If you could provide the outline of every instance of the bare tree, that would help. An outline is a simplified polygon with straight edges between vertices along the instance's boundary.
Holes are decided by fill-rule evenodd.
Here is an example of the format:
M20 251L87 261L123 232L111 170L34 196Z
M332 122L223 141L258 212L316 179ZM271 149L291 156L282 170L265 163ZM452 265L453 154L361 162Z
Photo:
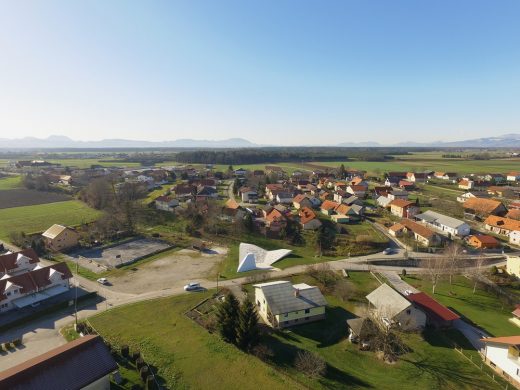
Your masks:
M372 332L372 335L370 341L370 348L375 351L381 353L384 360L390 362L395 362L399 356L407 352L409 350L402 340L399 334L399 325L392 322L389 307L383 306L377 309L369 309L368 316L375 327Z
M462 248L458 242L453 242L445 248L444 254L446 261L446 266L449 276L449 282L451 286L452 284L453 275L456 273L457 268L457 264L460 256L462 253Z
M421 261L421 265L424 269L426 274L429 278L432 284L432 293L435 294L436 287L440 279L443 275L447 273L447 263L445 257L430 257Z
M474 283L473 288L473 295L476 291L477 285L481 278L483 273L484 269L485 258L481 254L477 259L475 263L475 266L469 269L470 276Z
M296 357L295 362L295 367L300 371L312 378L326 375L326 362L318 355L308 351L299 351Z

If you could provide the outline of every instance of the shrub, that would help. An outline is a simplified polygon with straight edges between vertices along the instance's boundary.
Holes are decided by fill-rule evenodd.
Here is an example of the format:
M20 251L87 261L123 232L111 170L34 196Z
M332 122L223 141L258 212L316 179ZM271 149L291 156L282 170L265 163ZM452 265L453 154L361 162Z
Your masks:
M314 378L326 375L326 362L319 356L315 354L308 351L299 351L295 360L295 365L296 369L308 376Z
M155 383L155 381L153 375L148 375L146 379L146 389L148 390L152 390L156 388Z
M139 356L141 356L139 351L134 351L132 354L132 361L135 362L141 357Z
M121 355L126 358L130 357L129 356L129 347L128 345L125 345L121 346Z
M145 367L145 363L143 359L141 358L143 357L138 357L140 358L136 359L135 363L137 371L141 371L140 370L144 365Z
M498 271L496 266L494 264L491 268L491 270L490 270L492 275L496 275Z
M263 361L266 361L270 359L274 356L274 353L270 347L264 344L259 344L252 348L251 352L254 355L258 358Z
M404 278L407 274L406 268L405 270L403 267L402 271L402 275Z
M150 374L148 366L144 365L146 366L141 367L140 372L140 376L143 382L146 382L146 380L149 374Z

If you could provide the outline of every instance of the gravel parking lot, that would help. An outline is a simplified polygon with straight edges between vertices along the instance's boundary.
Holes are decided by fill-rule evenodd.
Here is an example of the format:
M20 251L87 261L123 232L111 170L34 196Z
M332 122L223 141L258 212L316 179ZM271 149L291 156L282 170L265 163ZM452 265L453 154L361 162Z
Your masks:
M109 277L110 287L107 288L115 291L136 294L170 288L176 285L183 284L193 281L199 281L209 275L213 267L224 259L227 252L226 248L217 247L206 253L201 253L194 250L184 249L171 253L165 254L165 256L151 262L138 265L133 269L125 271L123 275Z

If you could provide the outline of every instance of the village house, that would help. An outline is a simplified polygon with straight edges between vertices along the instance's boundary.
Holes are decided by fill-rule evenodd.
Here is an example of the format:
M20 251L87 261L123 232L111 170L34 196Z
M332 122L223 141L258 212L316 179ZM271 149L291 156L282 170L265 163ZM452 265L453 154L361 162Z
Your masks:
M485 362L491 366L494 370L516 385L515 386L520 388L520 336L507 336L505 337L496 337L484 338L480 340L485 344L484 358Z
M284 191L285 189L284 185L280 183L274 183L272 184L267 184L265 188L265 194L267 198L271 201L275 199L276 195L280 192Z
M355 221L359 221L362 218L364 209L362 206L355 205L349 206L344 204L340 204L334 209L335 213L334 215L331 215L331 220L337 223L347 223Z
M402 219L400 223L395 224L389 228L389 233L395 237L399 237L405 234L412 235L417 242L426 247L434 246L439 244L443 241L440 236L425 226L411 220L407 219Z
M249 187L241 187L239 190L241 197L242 202L247 203L256 203L258 200L258 192L255 190Z
M420 173L408 172L406 176L406 179L411 182L414 183L423 183L426 181L427 175L424 173Z
M111 388L110 375L118 370L118 366L100 335L86 335L19 364L0 373L0 388L5 389L41 390L56 389L108 390Z
M508 236L511 232L516 231L520 231L520 221L515 220L503 217L493 215L489 215L484 222L486 229L493 232L497 234Z
M515 309L512 313L513 317L508 320L517 326L520 327L520 306L518 303L515 307Z
M466 192L458 196L457 197L457 201L460 203L465 203L468 199L473 198L489 198L490 196L487 192L481 191L476 191L473 190Z
M403 189L407 191L412 190L415 188L415 184L412 182L405 180L400 180L398 184L399 188Z
M293 207L298 210L303 207L305 207L312 208L313 206L310 200L306 195L302 194L297 194L292 200Z
M391 214L403 218L411 218L419 212L419 208L415 204L415 203L407 200L399 199L394 199L389 203L390 207Z
M72 228L63 226L63 225L54 224L42 234L45 245L49 250L54 251L62 251L70 249L77 246L79 242L79 234Z
M311 209L307 207L303 207L303 208L299 210L299 215L300 223L303 229L306 230L315 230L321 227L322 224L320 220L317 218L315 213Z
M509 275L513 275L517 277L518 278L520 278L520 256L515 256L507 255L506 258L507 258L506 267L506 271Z
M69 287L69 280L72 276L67 264L63 262L44 267L38 265L29 271L12 276L5 274L0 280L0 313L19 308L23 308L68 291Z
M520 210L518 209L510 209L505 216L507 218L513 219L516 220L520 220Z
M491 186L487 188L488 193L491 195L497 196L501 198L506 198L511 199L518 198L519 191L519 187L505 186Z
M154 200L156 209L164 211L172 212L176 209L175 208L179 206L179 200L176 199L169 196L167 196L163 195L158 197Z
M465 190L471 190L474 186L474 181L467 178L462 178L458 183L458 188Z
M366 296L370 306L370 310L375 318L388 327L396 326L400 328L404 331L409 331L423 329L426 324L426 315L409 301L395 290L386 284L383 284Z
M195 196L197 201L212 199L214 199L218 198L218 194L217 190L210 186L197 186L197 191Z
M381 196L385 196L386 198L391 191L392 191L392 187L380 186L375 186L372 193L372 198L375 199L379 198Z
M407 191L400 189L391 189L388 193L387 197L391 200L399 199L408 200L409 193Z
M221 219L226 220L234 220L241 219L246 215L246 211L242 208L236 200L232 199L228 199L222 209L222 212Z
M346 190L349 193L356 196L360 197L364 197L366 194L368 188L364 185L349 185Z
M279 191L281 192L277 192L275 197L274 199L277 203L287 205L291 204L293 200L293 193L291 192L283 191Z
M479 234L475 234L477 235L472 235L467 238L467 243L471 246L478 249L495 249L501 246L500 242L494 237L489 235Z
M376 204L380 207L386 208L390 207L390 205L393 200L385 196L379 196L376 200Z
M331 215L335 212L333 211L340 205L336 202L328 200L327 200L323 202L320 207L321 212L326 215Z
M514 230L509 233L509 243L518 246L520 246L520 230Z
M192 185L188 184L179 184L172 188L176 198L180 201L182 201L187 200L192 198L196 192L196 187Z
M12 276L32 270L37 266L40 261L35 251L31 248L27 248L20 251L7 253L0 256L0 277L7 275Z
M427 324L437 328L448 328L452 327L454 321L458 320L461 317L425 293L423 291L418 293L413 293L406 296L407 299L418 307L422 311L426 314L427 320Z
M452 172L435 172L434 174L434 178L442 180L445 180L455 182L455 181L457 178L457 174Z
M506 178L507 181L514 182L520 181L520 171L515 171L507 173Z
M507 212L506 207L499 201L492 199L473 198L469 198L463 203L464 213L469 216L474 217L483 217L489 215L493 215L504 216Z
M438 231L451 236L455 236L464 237L470 234L471 228L466 222L447 216L431 210L429 210L423 213L415 215L415 219L429 226Z
M297 325L324 319L326 314L325 309L327 302L318 287L312 286L302 283L293 285L288 281L276 281L252 285L255 289L255 300L258 313L265 323L274 328L285 328L290 326Z

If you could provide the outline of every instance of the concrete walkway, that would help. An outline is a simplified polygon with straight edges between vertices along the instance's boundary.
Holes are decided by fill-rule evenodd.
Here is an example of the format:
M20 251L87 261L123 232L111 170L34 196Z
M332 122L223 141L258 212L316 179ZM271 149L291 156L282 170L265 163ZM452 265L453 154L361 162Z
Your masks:
M407 295L407 292L416 293L421 292L415 288L402 280L398 273L394 271L383 271L379 273L386 278L389 284L390 284L399 292L404 295Z

